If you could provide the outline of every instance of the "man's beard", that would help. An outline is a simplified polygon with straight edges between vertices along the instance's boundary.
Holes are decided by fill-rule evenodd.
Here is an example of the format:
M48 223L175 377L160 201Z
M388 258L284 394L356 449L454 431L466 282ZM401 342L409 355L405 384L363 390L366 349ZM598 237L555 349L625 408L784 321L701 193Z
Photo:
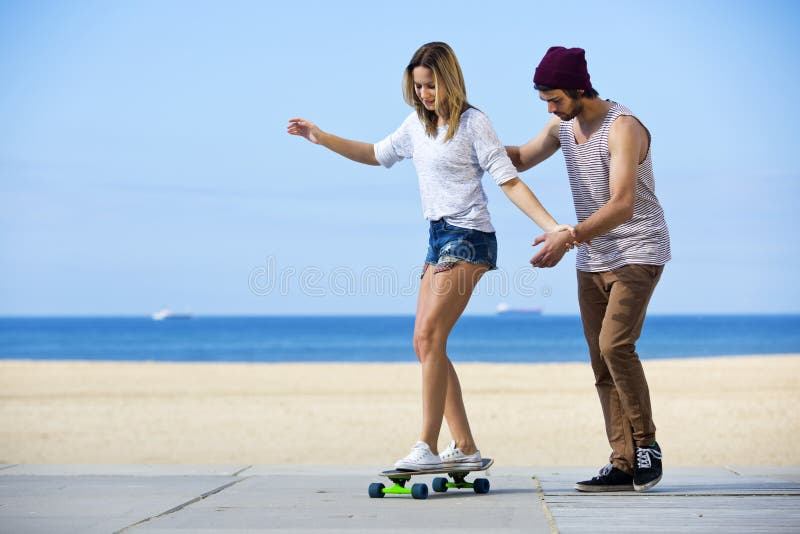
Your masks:
M558 114L559 118L563 121L568 121L573 119L583 111L583 103L579 100L575 100L575 106L569 114Z

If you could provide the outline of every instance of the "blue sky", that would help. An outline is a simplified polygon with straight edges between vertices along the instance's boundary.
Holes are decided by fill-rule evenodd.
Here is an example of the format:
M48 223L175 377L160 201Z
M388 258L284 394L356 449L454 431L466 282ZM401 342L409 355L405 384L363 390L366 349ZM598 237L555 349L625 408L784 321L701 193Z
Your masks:
M545 2L370 2L0 2L0 309L0 315L146 314L164 305L201 314L399 314L415 312L417 274L425 253L427 234L412 164L405 161L389 170L358 165L285 133L286 119L300 115L339 135L374 143L395 129L410 111L400 95L401 72L417 46L436 39L454 47L464 70L470 101L488 114L505 144L521 144L537 133L549 116L531 86L532 71L547 48L556 44L585 47L592 81L603 97L621 102L635 111L652 132L657 189L671 229L674 253L653 299L650 313L800 313L794 212L800 191L796 133L800 10L796 2L615 2L572 4ZM577 314L573 254L552 270L532 270L527 264L538 229L510 204L487 175L484 183L500 245L500 270L486 275L467 313L492 313L499 301L518 306L542 306L546 313ZM561 153L522 176L559 221L574 222L574 215Z

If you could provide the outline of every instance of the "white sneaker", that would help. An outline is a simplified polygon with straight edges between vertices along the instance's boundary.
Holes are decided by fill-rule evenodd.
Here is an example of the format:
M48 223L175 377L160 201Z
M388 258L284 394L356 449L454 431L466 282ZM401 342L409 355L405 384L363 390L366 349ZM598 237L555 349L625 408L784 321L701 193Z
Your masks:
M397 461L393 466L397 469L410 470L414 471L429 470L438 470L444 468L440 456L432 453L428 444L418 441L407 456Z
M469 455L465 455L460 449L456 448L456 441L451 441L447 448L441 452L440 456L445 468L457 467L462 468L478 468L482 466L482 460L480 451L477 451L473 454Z

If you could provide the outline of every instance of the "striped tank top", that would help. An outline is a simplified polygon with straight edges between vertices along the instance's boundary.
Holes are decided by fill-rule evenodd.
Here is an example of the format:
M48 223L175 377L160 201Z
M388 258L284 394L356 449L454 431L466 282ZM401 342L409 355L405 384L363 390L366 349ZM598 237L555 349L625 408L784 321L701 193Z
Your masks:
M671 258L669 233L662 208L655 194L655 185L651 157L651 148L648 147L646 158L637 168L635 200L633 218L603 235L593 238L590 245L580 246L575 263L578 270L589 272L604 272L630 264L664 265ZM608 147L608 136L611 125L621 115L635 116L628 108L613 102L601 127L585 143L577 144L574 133L574 120L562 121L559 131L561 147L565 159L578 222L582 222L610 200L609 170L610 166L610 155Z

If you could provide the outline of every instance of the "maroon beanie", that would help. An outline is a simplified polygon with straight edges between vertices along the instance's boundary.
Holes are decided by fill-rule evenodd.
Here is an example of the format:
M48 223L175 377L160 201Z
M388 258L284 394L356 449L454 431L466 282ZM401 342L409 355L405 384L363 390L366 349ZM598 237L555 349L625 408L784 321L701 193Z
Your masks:
M557 89L579 89L588 90L592 88L585 58L585 51L581 48L567 48L560 46L555 46L548 49L535 71L533 80L535 84L541 85Z

